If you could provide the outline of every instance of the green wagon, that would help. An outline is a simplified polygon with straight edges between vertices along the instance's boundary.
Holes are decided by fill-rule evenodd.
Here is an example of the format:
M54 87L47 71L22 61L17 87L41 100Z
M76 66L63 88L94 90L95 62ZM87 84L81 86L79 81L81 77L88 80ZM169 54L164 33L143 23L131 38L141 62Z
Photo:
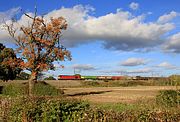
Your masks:
M97 76L81 76L81 79L88 80L96 80L97 78Z

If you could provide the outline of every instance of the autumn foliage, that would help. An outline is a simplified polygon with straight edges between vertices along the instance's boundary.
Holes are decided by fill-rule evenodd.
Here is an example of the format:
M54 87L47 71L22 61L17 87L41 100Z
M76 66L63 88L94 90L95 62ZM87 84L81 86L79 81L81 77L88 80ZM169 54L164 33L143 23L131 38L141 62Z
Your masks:
M32 21L29 22L31 23L26 26L22 25L18 25L18 23L14 21L10 24L5 24L9 33L13 38L18 46L17 51L21 56L24 60L25 61L21 63L21 67L25 69L30 70L32 74L31 73L30 81L36 81L38 73L39 73L46 70L53 70L54 68L53 62L56 61L63 61L66 59L71 60L71 53L61 44L60 39L62 35L62 31L67 29L67 24L66 20L62 17L54 18L49 19L51 20L45 20L43 17L37 16L36 11L33 17L25 13L26 17ZM33 84L28 84L31 85Z
M6 81L15 79L16 77L20 72L22 70L20 66L21 62L24 62L19 58L17 58L15 52L14 53L13 49L9 48L7 48L2 44L0 42L0 79Z

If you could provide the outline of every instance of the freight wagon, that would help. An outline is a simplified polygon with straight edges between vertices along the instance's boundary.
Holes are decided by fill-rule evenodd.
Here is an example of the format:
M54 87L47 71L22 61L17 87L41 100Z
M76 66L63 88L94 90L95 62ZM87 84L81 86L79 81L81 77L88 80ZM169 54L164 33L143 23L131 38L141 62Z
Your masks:
M74 75L60 75L58 76L58 80L120 80L124 79L124 76L82 76L78 74Z
M81 79L84 80L97 80L97 76L81 76Z

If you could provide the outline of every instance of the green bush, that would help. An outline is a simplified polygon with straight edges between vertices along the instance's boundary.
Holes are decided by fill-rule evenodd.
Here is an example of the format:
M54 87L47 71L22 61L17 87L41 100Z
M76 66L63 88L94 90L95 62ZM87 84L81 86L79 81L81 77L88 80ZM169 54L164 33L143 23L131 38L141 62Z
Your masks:
M39 82L35 83L33 90L33 94L36 96L56 96L61 95L63 94L63 90L57 89L54 87L44 82ZM28 86L27 82L26 84L15 83L11 83L9 84L4 86L2 90L2 94L4 95L13 96L13 97L26 95L28 94Z
M43 80L55 80L57 79L52 76L48 76L50 77L47 77Z
M125 87L136 86L140 85L143 86L149 86L151 84L145 81L126 81L128 82L124 82L121 84L119 85Z
M4 95L13 96L26 95L28 93L27 89L28 89L27 85L16 83L18 84L14 83L13 83L3 86L2 93Z
M42 97L40 98L23 98L18 101L17 100L15 104L13 104L10 110L9 116L8 120L11 121L21 122L22 121L26 121L41 122L39 121L48 122L61 122L68 121L66 122L73 121L77 121L77 119L81 119L81 116L84 110L86 110L89 106L89 104L85 102L74 100L69 99L65 100L51 99L47 99Z
M55 87L52 86L44 82L39 82L34 85L33 93L38 96L46 96L44 95L51 96L57 96L63 94L63 91L55 88Z
M180 90L167 90L163 91L160 91L158 95L156 97L156 102L161 105L166 105L164 106L170 107L177 106L180 102Z
M100 86L100 83L96 81L84 81L81 83L85 86L96 86L96 87Z

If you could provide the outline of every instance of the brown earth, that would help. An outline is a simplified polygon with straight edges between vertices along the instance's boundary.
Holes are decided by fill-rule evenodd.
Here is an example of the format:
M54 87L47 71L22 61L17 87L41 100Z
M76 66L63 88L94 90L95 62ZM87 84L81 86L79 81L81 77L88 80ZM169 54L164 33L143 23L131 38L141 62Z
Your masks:
M103 87L85 88L66 88L64 89L65 95L72 96L83 99L83 100L87 100L94 103L116 103L120 102L125 103L131 103L136 102L140 100L147 100L154 99L158 92L158 91L163 90L171 89L175 89L177 87L169 86L138 86L134 87Z

